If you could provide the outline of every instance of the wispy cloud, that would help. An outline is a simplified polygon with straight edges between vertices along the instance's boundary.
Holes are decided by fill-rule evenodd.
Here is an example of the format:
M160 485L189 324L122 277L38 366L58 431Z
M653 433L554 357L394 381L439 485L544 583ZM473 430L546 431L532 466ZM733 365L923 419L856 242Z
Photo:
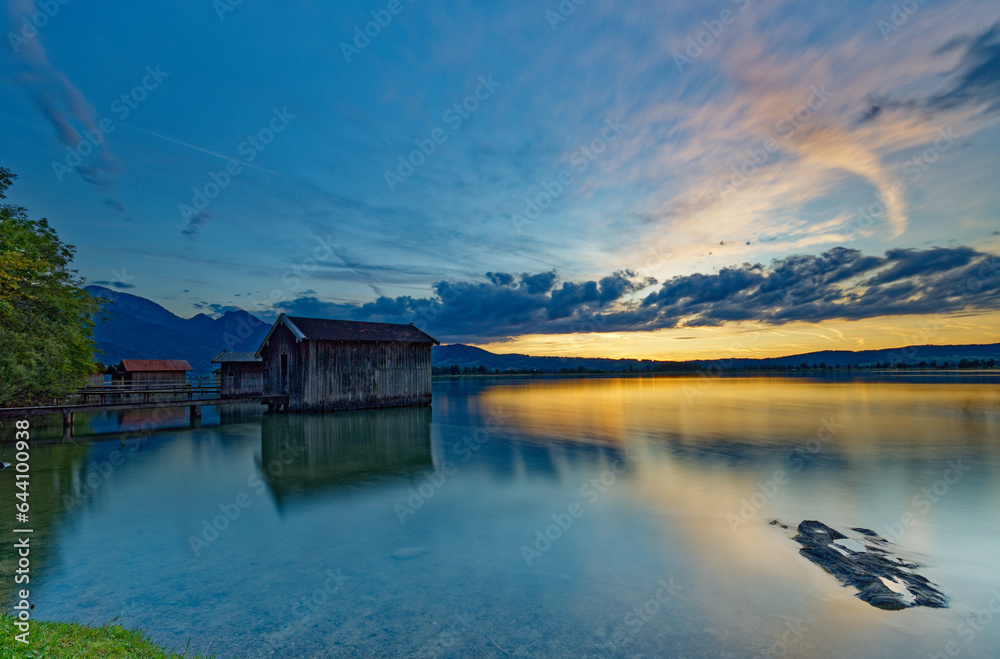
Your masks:
M98 280L91 282L92 284L102 286L115 288L121 290L135 288L135 285L130 283L119 281Z
M900 154L934 141L937 131L955 123L963 136L975 131L967 106L996 102L997 28L980 31L984 18L996 19L997 11L981 4L960 10L954 6L922 7L921 16L889 45L877 30L877 6L860 11L849 20L817 5L792 11L782 3L755 4L720 34L695 63L681 73L659 73L665 84L655 85L649 73L686 45L685 38L701 29L699 20L664 27L658 45L622 69L620 88L644 79L650 90L630 102L629 118L633 127L624 135L619 167L603 183L624 190L629 180L647 191L630 210L642 222L647 243L663 256L657 275L685 268L715 252L709 261L763 253L781 254L811 246L843 244L848 238L849 223L859 205L879 201L887 206L881 222L866 234L884 243L899 239L911 226L908 192L898 192ZM935 113L898 112L875 123L857 120L870 110L873 93L922 89ZM951 81L937 94L930 90L943 79ZM818 36L822 24L830 25L829 37ZM634 10L648 17L648 7Z
M38 34L32 38L19 40L17 51L22 66L17 79L28 94L36 107L54 129L58 143L74 152L83 140L82 130L94 135L102 135L98 123L101 119L82 92L60 71L52 64L41 42L42 35ZM85 157L79 165L73 168L84 180L108 196L103 203L128 218L128 212L115 196L115 176L120 170L120 164L108 148L107 140L102 137L96 145L91 144L94 153ZM18 30L25 19L41 13L33 0L9 0L8 15L12 30Z

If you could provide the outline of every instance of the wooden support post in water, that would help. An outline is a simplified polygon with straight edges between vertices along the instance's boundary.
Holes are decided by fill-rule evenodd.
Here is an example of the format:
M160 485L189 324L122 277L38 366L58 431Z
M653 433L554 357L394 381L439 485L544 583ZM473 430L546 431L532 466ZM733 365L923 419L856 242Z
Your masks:
M198 426L200 421L201 415L201 405L192 405L189 407L190 413L190 427L194 428Z
M74 435L74 429L73 427L75 419L75 410L63 409L63 419L64 439Z

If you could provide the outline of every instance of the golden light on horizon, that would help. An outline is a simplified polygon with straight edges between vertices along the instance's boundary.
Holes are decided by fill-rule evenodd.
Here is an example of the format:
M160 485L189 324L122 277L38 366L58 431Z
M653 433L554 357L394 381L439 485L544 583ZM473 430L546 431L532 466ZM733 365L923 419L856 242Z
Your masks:
M778 357L824 350L872 350L898 348L913 345L977 344L1000 342L1000 312L961 314L938 317L928 315L886 316L854 321L795 322L782 325L767 325L760 323L744 323L718 327L688 327L653 331L574 334L531 334L515 337L508 341L472 345L499 354L518 353L539 356L652 359L681 361L698 359L759 358Z

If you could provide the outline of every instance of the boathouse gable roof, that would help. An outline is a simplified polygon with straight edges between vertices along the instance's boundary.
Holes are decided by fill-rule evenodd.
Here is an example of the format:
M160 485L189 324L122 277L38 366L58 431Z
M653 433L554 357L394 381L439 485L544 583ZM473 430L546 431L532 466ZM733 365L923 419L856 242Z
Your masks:
M326 341L375 342L390 342L440 344L438 341L412 324L398 324L298 317L287 316L281 313L255 354L258 358L273 333L282 324L295 336L297 341L307 340Z
M241 363L248 362L252 363L261 361L253 352L232 352L224 351L216 357L210 362L215 363L229 363L236 362Z

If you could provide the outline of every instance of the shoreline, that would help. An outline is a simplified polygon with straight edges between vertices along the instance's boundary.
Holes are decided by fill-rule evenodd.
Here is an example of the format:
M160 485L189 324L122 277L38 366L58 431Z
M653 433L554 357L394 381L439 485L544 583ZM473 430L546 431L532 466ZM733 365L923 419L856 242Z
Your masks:
M0 647L5 657L8 650L12 657L24 652L53 659L95 659L127 657L134 659L213 659L210 655L190 654L185 650L182 655L163 648L153 642L144 630L137 628L127 629L114 619L100 626L48 621L31 620L29 635L30 643L24 644L14 640L19 630L14 625L16 618L3 612L0 616L0 628L4 637Z

